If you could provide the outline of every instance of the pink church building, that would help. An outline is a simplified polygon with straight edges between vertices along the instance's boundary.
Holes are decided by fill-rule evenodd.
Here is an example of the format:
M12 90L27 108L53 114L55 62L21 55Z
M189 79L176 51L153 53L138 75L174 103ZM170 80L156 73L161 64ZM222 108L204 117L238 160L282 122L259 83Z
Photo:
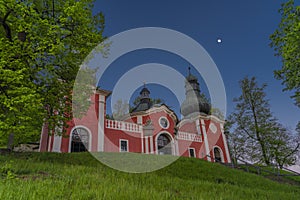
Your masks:
M186 98L182 104L180 110L183 117L180 121L174 111L164 104L152 104L150 98L150 92L145 86L140 93L140 101L133 111L125 116L120 120L112 120L106 118L106 100L112 92L97 88L91 98L91 104L85 116L80 119L75 118L69 122L69 127L66 132L67 137L55 135L48 135L47 127L44 127L41 136L40 147L40 151L57 152L78 152L82 151L99 152L130 152L146 154L154 154L161 155L166 154L178 156L194 157L214 162L219 162L230 163L230 156L224 131L224 121L215 116L209 114L210 106L201 96L199 84L197 78L189 73L185 82Z

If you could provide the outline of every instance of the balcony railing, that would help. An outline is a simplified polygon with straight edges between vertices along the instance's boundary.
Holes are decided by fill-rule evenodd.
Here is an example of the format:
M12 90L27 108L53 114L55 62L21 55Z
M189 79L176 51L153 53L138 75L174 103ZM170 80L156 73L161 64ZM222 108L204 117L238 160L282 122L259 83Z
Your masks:
M141 125L140 125L133 123L132 123L121 121L112 120L106 119L105 125L106 123L106 128L111 129L120 130L129 132L142 133L143 130Z
M202 142L202 138L201 135L195 134L196 133L191 133L183 132L179 131L177 137L177 139L190 141L201 142Z

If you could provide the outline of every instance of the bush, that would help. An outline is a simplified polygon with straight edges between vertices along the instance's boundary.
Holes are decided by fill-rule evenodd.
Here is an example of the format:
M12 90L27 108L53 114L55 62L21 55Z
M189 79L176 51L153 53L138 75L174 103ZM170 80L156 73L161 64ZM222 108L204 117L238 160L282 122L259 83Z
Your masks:
M4 165L0 167L0 174L1 178L9 179L13 179L17 177L12 167L13 163L13 161L7 161L9 162L5 162Z

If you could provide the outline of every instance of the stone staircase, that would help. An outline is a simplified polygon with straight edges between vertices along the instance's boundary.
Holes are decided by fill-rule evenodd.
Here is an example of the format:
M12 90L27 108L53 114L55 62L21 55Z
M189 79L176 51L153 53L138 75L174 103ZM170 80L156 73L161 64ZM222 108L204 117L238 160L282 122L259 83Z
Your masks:
M255 165L241 159L238 159L236 163L228 163L216 162L224 166L235 169L245 171L245 172L250 173L256 174L275 181L282 183L287 183L292 185L296 185L300 186L300 173L294 171L287 168L283 167L281 169L277 166L261 166Z

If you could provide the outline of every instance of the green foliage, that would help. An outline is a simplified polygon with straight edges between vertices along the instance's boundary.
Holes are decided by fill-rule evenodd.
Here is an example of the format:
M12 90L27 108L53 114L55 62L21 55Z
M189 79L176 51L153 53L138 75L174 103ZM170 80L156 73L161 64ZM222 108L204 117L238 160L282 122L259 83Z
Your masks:
M279 123L275 123L272 128L273 130L274 135L273 136L271 141L270 139L270 145L271 147L269 151L270 151L271 156L274 160L277 165L282 168L282 167L291 165L295 164L296 160L296 153L299 152L300 147L299 138L297 135L294 135Z
M135 98L132 105L129 105L129 112L132 112L137 105L138 107L139 102L140 104L141 97L139 96ZM163 104L166 102L162 99L158 98L150 98L150 102L152 105L159 104Z
M3 165L3 166L0 167L0 178L11 179L13 179L17 177L15 173L14 172L12 165L14 164L12 160L8 161L5 161Z
M284 3L279 11L282 17L281 21L278 28L270 37L272 41L271 45L274 49L276 51L276 55L281 57L283 65L281 69L275 71L275 77L280 80L282 80L282 83L286 86L284 90L289 90L294 92L294 95L292 97L295 101L296 105L300 106L300 42L299 44L300 36L300 5L296 6L293 0L289 0L288 2Z
M210 114L215 116L222 120L224 120L225 119L224 114L219 108L215 108L211 107Z
M125 115L129 113L129 104L127 102L129 101L120 99L114 104L113 109L113 111L112 118L116 120L121 120Z
M297 133L300 137L300 122L298 122L298 123L295 130L296 130Z
M164 103L164 100L163 100L159 98L150 98L150 101L152 105L156 104L160 104ZM140 102L141 99L139 95L133 102L132 109L137 106Z
M0 199L90 199L202 199L299 199L300 190L299 187L286 184L281 184L259 176L228 168L215 163L211 163L197 159L187 158L179 158L176 162L165 168L154 172L139 174L132 174L114 170L102 164L87 153L60 154L48 153L37 153L33 154L21 154L5 156L0 156L0 164L9 159L13 159L14 163L14 170L19 178L5 181L0 181ZM109 155L111 153L100 153Z
M299 148L299 143L295 142L293 135L279 123L277 119L271 114L269 102L266 99L265 89L266 85L259 86L254 76L250 79L246 77L239 83L242 90L242 95L234 100L236 103L235 110L229 117L225 128L233 130L228 134L229 138L228 141L231 148L231 152L234 159L240 158L269 165L273 162L281 166L293 164L295 161L295 155Z
M230 132L232 131L230 130L235 131L234 126L233 117L231 116L229 116L224 126L224 133L226 134L230 152L231 160L234 164L237 164L238 159L246 159L247 154L248 150L246 145L247 136L246 138L244 134L239 134L235 132Z
M63 123L72 118L72 90L79 67L85 58L94 47L105 39L102 35L104 24L104 18L103 14L99 13L93 16L92 12L93 0L84 0L80 1L74 0L30 0L26 1L6 0L0 1L0 19L1 23L0 30L0 91L0 138L6 138L11 133L15 134L15 143L35 140L40 133L42 125L45 121L49 126L50 133L55 130L62 131L67 124ZM88 105L88 100L84 102Z

